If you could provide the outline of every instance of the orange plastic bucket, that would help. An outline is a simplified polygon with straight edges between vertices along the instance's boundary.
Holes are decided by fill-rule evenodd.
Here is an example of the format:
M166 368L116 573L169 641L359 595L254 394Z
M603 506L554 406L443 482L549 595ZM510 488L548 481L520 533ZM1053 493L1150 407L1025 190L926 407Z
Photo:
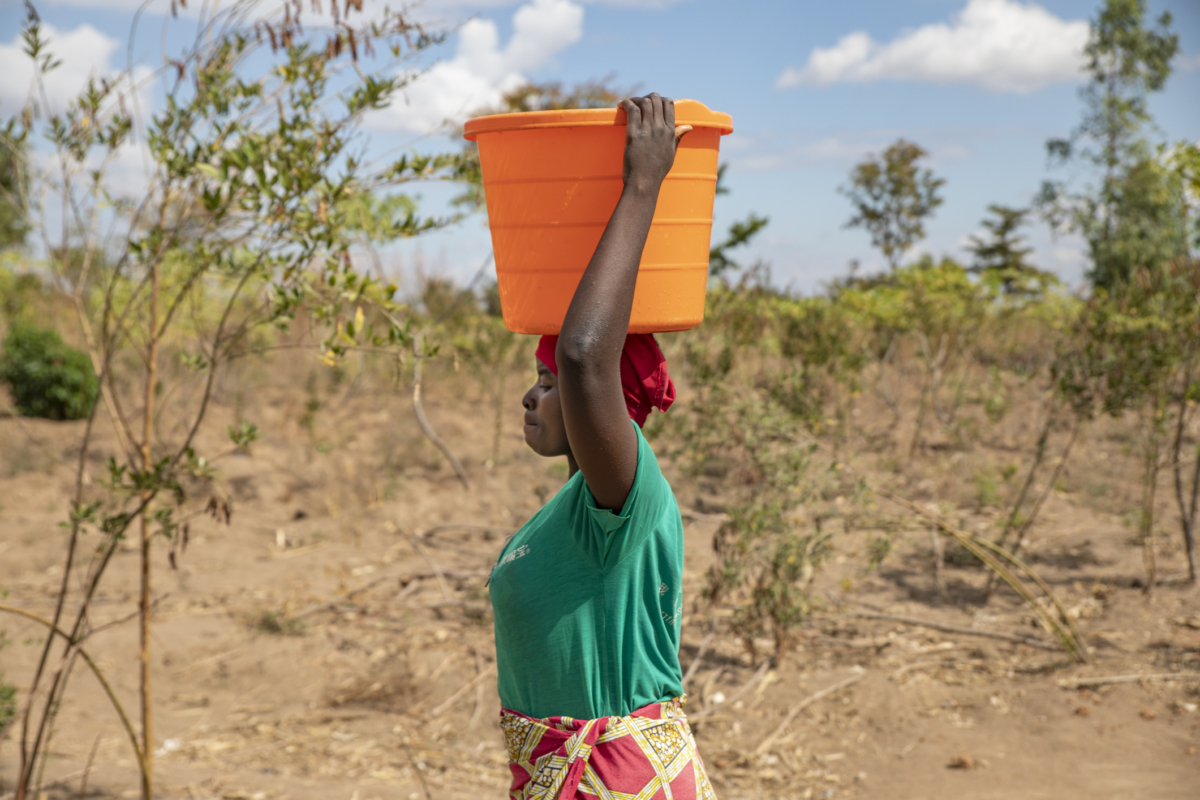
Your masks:
M621 194L626 113L620 109L587 109L493 115L468 120L463 136L478 143L501 304L506 327L517 333L558 334L572 296ZM732 118L691 99L675 102L676 124L694 126L682 139L673 166L662 187L640 265L633 303L629 332L679 331L699 325L703 317L720 136L732 133Z

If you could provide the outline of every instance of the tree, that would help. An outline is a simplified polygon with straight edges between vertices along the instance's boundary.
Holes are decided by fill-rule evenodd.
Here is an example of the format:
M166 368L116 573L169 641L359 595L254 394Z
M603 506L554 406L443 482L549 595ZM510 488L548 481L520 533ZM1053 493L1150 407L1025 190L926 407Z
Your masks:
M1152 28L1147 25L1145 0L1107 0L1091 26L1090 38L1084 52L1089 80L1080 92L1086 108L1080 125L1065 139L1052 139L1046 144L1052 166L1077 162L1090 167L1099 178L1074 193L1063 181L1045 181L1037 204L1044 218L1057 230L1079 233L1087 241L1091 263L1089 277L1095 286L1109 288L1128 279L1140 267L1158 268L1183 252L1187 240L1181 217L1178 182L1173 180L1171 171L1158 162L1143 131L1153 125L1148 105L1150 95L1163 89L1171 72L1170 62L1179 50L1179 36L1171 31L1172 16L1164 11Z
M0 248L19 246L23 244L29 228L25 207L25 198L27 183L24 162L27 147L24 140L13 135L13 126L9 126L6 130L0 130Z
M900 139L886 149L880 158L871 157L855 166L851 173L850 184L839 189L852 203L856 212L845 227L863 227L870 233L873 245L880 249L891 268L895 269L906 252L925 235L924 222L943 201L937 192L946 180L934 176L931 170L919 168L917 162L928 154L916 144Z
M1196 535L1200 520L1200 442L1188 439L1195 413L1200 404L1200 261L1191 255L1191 237L1200 242L1200 145L1181 141L1169 151L1167 161L1182 187L1184 224L1189 236L1184 257L1176 260L1171 270L1178 281L1173 290L1182 303L1183 314L1170 322L1179 345L1177 382L1171 387L1175 416L1171 445L1171 462L1176 501L1179 511L1184 547L1188 563L1188 581L1194 585L1198 579Z
M34 67L33 101L5 129L15 141L47 141L48 158L20 157L29 188L24 210L42 242L53 286L73 308L99 390L78 441L76 474L64 526L66 543L60 588L48 619L6 606L48 629L19 717L16 800L38 796L56 720L73 667L84 663L106 689L134 753L144 800L152 798L155 743L151 697L152 554L164 551L173 567L193 519L207 513L228 524L231 513L211 457L196 453L196 438L211 404L218 373L301 313L314 316L326 364L359 347L399 354L414 344L403 306L358 267L355 246L366 230L379 238L416 234L442 223L419 218L412 203L394 194L404 182L455 176L462 165L458 153L369 161L359 147L365 115L388 105L404 82L392 69L443 39L398 11L364 15L359 1L328 5L329 27L301 25L301 5L236 0L202 17L194 42L138 86L136 72L93 81L59 113L45 96L46 77L57 65L37 14L30 5L21 38ZM84 648L93 630L90 606L121 543L128 535L139 542L139 731ZM137 133L142 131L149 176L135 198L121 197L107 174L115 156ZM104 479L87 481L97 413L105 414L118 440ZM161 86L154 113L135 127L128 94ZM231 451L244 450L258 435L254 424L244 418L228 428ZM377 47L396 61L373 73L365 62ZM165 431L153 423L167 409L185 424ZM166 367L172 360L187 367L182 377Z
M970 236L970 244L967 248L974 256L974 262L969 271L982 276L986 282L997 284L1005 294L1040 294L1048 285L1057 283L1057 279L1051 274L1038 269L1026 261L1033 248L1024 246L1024 239L1017 233L1029 213L1029 209L1016 209L992 203L987 209L994 218L982 220L982 224L988 233L988 240L977 236Z

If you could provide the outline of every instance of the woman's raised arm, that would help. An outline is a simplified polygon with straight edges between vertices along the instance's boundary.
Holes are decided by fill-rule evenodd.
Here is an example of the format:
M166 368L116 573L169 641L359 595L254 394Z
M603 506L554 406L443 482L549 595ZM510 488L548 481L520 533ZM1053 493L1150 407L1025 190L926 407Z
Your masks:
M655 94L622 102L627 117L622 194L580 282L565 317L557 344L558 388L570 450L599 506L620 511L632 486L637 466L637 435L631 425L621 387L620 361L628 327L639 263L652 220L660 187L673 163L679 136L691 128L685 125L676 132L673 100Z

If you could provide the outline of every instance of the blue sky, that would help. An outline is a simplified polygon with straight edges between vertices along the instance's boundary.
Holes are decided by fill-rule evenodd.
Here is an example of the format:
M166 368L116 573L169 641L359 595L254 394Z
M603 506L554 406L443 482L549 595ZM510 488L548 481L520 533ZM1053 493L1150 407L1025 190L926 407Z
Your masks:
M1027 205L1045 176L1044 141L1068 133L1080 118L1078 52L1099 1L1053 0L861 0L847 3L708 0L536 0L476 3L429 0L416 13L457 28L407 99L371 124L374 147L442 148L452 143L429 130L524 80L579 81L613 74L616 84L698 99L733 116L736 132L722 142L722 159L729 162L731 194L718 198L714 236L751 211L770 216L771 223L742 260L765 259L778 283L809 291L844 272L854 258L869 272L884 265L863 231L844 229L850 205L837 191L854 162L904 136L930 151L929 165L946 180L944 204L929 225L922 250L966 259L962 244L977 228L988 204ZM61 92L90 72L112 71L126 65L125 47L136 0L42 0L37 8L67 51ZM1172 12L1183 51L1167 89L1152 106L1165 138L1200 138L1200 4L1190 0L1151 1L1151 13ZM414 266L467 279L490 250L482 217L398 248L390 258L400 271ZM19 0L0 0L0 70L11 76L0 90L0 116L12 113L22 94L15 42L22 15ZM1037 263L1076 285L1085 266L1078 241L1052 238L1042 225L1028 228ZM137 59L156 66L167 0L152 0L135 52ZM435 188L422 193L429 210L436 210L447 194ZM167 42L185 33L186 20L168 26Z

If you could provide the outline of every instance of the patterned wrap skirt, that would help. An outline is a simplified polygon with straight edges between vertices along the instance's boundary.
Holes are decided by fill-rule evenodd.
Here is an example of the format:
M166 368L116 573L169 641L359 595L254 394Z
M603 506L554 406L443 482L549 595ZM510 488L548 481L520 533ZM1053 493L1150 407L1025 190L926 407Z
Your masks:
M647 705L626 716L583 720L566 717L535 719L505 708L501 712L501 726L506 740L513 779L509 793L511 800L585 800L596 797L605 800L716 800L679 699Z

